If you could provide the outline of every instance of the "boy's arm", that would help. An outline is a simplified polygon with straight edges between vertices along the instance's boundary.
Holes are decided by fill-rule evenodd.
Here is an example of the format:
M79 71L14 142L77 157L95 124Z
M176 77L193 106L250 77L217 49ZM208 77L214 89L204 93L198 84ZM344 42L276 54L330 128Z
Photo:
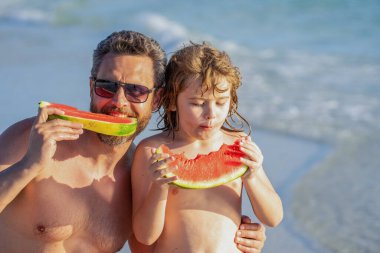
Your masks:
M259 220L266 225L273 227L278 225L281 221L283 217L283 209L281 200L279 196L276 192L268 178L262 166L263 158L261 151L255 143L251 141L250 137L246 137L240 144L242 150L247 156L241 160L250 168L243 177L243 183L250 200L254 213Z
M155 153L155 149L150 148L151 145L143 145L147 142L142 141L137 148L133 161L132 172L133 217L133 231L138 241L144 244L149 245L153 244L160 236L164 226L166 205L169 187L167 183L173 180L173 178L164 178L164 175L168 173L167 164L170 160L166 155Z
M138 242L134 235L135 234L132 234L128 241L128 243L131 253L153 253L154 249L154 245L145 245Z

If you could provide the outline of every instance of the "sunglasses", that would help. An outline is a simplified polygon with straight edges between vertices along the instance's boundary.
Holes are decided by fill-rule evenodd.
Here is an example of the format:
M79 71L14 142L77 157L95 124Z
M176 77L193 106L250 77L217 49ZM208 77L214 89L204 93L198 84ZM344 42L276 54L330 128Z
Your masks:
M98 79L92 77L91 79L94 83L94 90L97 95L104 98L112 98L117 91L118 91L119 87L122 87L127 100L134 103L143 103L147 100L149 95L155 88L150 89L142 85L126 83L116 82L106 80Z

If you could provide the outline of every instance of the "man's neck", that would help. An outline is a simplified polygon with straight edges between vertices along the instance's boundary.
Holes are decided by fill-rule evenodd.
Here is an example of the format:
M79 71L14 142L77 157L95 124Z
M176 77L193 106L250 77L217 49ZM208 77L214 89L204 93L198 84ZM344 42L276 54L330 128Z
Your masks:
M114 145L110 145L102 142L96 134L92 132L86 131L80 139L81 143L79 148L82 149L82 155L89 157L93 160L94 166L99 168L103 168L107 170L111 169L113 171L116 165L126 154L128 150L132 144L133 140L129 140L122 144Z

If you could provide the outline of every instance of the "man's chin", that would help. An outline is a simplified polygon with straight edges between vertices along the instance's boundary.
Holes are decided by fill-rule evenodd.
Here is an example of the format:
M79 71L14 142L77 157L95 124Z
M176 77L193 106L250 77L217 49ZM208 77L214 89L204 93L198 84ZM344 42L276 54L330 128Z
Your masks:
M104 143L111 146L115 146L124 144L128 142L129 141L133 141L135 137L143 131L147 125L152 115L151 112L150 108L147 113L148 114L144 115L137 116L137 128L135 133L129 136L113 136L101 134L98 134L98 138ZM92 112L99 113L108 114L106 111L96 110L96 108L92 100L91 99L90 110ZM127 114L125 115L129 115L126 109L122 110L121 111L121 112ZM134 115L136 114L130 113L130 115Z
M110 146L116 146L124 144L131 140L132 140L135 138L135 134L134 134L130 136L113 136L101 134L97 134L100 141Z

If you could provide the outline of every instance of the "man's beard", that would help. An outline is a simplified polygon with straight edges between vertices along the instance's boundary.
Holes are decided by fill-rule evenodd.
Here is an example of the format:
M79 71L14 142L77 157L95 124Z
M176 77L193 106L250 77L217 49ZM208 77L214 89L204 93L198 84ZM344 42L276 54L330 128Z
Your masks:
M130 114L127 113L127 110L123 109L114 109L116 112L116 110L120 112L125 114L132 115L137 118L137 128L134 134L127 136L114 136L97 133L98 138L104 143L111 146L115 146L123 144L129 141L133 141L134 138L144 130L152 116L151 110L148 110L148 111L147 115L143 115L141 116L134 113ZM96 113L109 114L105 111L101 110L100 112L96 110L96 108L93 103L92 100L90 106L90 111Z

